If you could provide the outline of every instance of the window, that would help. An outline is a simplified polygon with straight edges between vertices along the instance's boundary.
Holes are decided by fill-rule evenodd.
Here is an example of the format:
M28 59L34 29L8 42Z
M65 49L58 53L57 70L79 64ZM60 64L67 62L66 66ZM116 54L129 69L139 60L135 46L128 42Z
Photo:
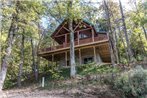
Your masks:
M79 37L80 39L85 38L89 37L88 36L82 33L79 35Z
M67 60L67 66L70 66L70 62L71 61Z
M93 57L88 57L84 58L84 64L92 63L93 61Z

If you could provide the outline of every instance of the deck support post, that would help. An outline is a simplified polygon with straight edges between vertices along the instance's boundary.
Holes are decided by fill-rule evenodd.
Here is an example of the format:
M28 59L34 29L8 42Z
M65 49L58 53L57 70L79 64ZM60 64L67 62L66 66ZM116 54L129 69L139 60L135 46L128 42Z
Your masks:
M94 62L97 62L96 55L96 50L95 46L93 46L94 54Z
M54 54L52 54L52 62L54 62Z
M94 30L92 28L92 42L94 42Z
M81 49L79 49L79 64L81 65L82 64L81 53Z
M67 67L67 50L65 53L65 63Z

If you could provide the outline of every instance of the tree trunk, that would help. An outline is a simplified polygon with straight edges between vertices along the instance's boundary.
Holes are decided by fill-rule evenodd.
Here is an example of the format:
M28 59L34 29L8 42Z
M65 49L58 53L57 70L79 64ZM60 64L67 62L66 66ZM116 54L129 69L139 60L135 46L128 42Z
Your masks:
M38 44L36 48L38 50L36 50L37 52L37 54L40 48L41 41L44 37L43 33L41 32L43 32L39 23L38 24L38 31L39 39ZM38 80L39 72L40 58L40 57L36 55L37 57L37 63L36 61L37 67L36 65L37 70L36 74L35 77L36 75L36 80Z
M17 82L18 80L18 87L21 87L21 83L22 71L24 70L22 70L24 62L24 35L22 33L22 38L21 47L20 51L21 49L21 55L19 69L18 78Z
M15 12L12 16L12 20L10 28L8 34L8 36L6 41L7 45L5 51L6 55L5 53L2 60L2 68L0 74L0 90L2 90L4 84L4 80L5 80L8 67L8 60L11 54L12 47L14 42L14 33L15 33L17 29L17 25L16 22L17 24L17 19L18 9L19 1L16 1L16 14Z
M120 40L121 40L124 47L127 59L127 63L128 63L129 57L126 46L125 47L125 43L123 39L123 36L122 36L119 24L117 24L117 26L119 34Z
M75 56L74 42L74 36L73 23L72 14L71 16L72 2L74 1L70 0L68 3L68 24L70 32L70 64L71 68L70 71L70 75L73 79L75 77L76 73L76 69Z
M12 34L16 31L10 31L8 39L8 42L6 43L8 43L5 51L6 53L3 57L2 62L2 66L0 74L0 89L1 91L4 83L4 79L5 80L8 66L8 60L10 56L12 48L12 46L14 42L14 35ZM11 28L12 28L12 27L11 26Z
M116 27L113 28L113 32L114 44L114 50L116 61L116 62L118 65L120 61L119 54L119 48L117 46L118 40L116 32L117 34L116 29ZM112 21L115 22L113 13L110 8L111 15L112 17Z
M117 37L116 30L114 30L114 47L116 60L117 64L119 64L119 58L118 54L120 54L118 52L119 50L117 46L118 41Z
M70 74L71 77L75 77L76 73L76 68L75 70L76 65L75 60L75 55L74 42L74 36L73 25L72 27L73 22L71 19L69 22L70 38L70 63L71 67Z
M119 3L121 15L123 24L123 29L125 36L127 46L127 50L129 55L129 61L132 61L133 55L130 44L127 32L126 24L125 23L125 19L122 7L121 1L119 0Z
M34 73L36 82L38 79L38 67L35 60L35 52L36 54L33 42L33 39L31 37L31 41L32 53L32 69Z
M11 28L10 26L8 37L7 40L7 44L5 52L6 53L3 57L2 62L2 66L0 74L0 90L2 90L5 78L6 78L6 76L8 65L8 60L10 56L12 48L12 46L14 42L14 33L16 30L16 24L14 23L15 21L14 20L16 19L13 19L11 24Z
M146 40L147 40L147 33L144 26L142 26L142 28L144 32Z
M142 49L142 54L140 55L144 55L146 58L146 53L144 45L140 34L139 33L139 38L141 42L141 47L142 47L141 51Z
M107 19L108 33L107 32L109 39L109 47L111 56L111 60L112 66L115 66L115 58L113 48L114 45L113 44L114 40L113 42L113 37L112 32L113 32L111 28L112 27L111 24L109 12L109 9L105 0L104 1L104 6Z

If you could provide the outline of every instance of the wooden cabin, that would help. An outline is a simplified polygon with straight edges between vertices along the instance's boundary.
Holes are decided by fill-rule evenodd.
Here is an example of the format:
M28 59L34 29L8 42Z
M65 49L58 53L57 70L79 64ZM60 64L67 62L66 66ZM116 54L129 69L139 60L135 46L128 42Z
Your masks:
M85 64L90 62L103 63L110 63L111 61L110 57L109 44L109 40L107 35L106 32L104 32L96 31L96 30L92 24L84 20L76 22L73 22L74 35L75 53L75 59L77 64ZM55 62L61 66L70 66L70 33L68 28L68 24L66 20L62 22L52 34L51 37L56 43L59 43L55 46L47 47L39 50L38 55L50 61Z

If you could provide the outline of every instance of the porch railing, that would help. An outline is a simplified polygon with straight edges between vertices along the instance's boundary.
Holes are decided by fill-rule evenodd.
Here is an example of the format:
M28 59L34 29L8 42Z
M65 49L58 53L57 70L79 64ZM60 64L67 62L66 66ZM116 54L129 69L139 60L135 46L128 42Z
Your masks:
M94 40L91 36L90 38L79 39L79 41L75 41L75 44L74 42L75 46L84 44L88 44L88 43L101 41L106 40L108 39L107 35L100 35L95 37L94 36ZM65 43L55 46L53 46L45 48L39 50L39 53L43 52L56 50L65 48L70 47L70 43Z

